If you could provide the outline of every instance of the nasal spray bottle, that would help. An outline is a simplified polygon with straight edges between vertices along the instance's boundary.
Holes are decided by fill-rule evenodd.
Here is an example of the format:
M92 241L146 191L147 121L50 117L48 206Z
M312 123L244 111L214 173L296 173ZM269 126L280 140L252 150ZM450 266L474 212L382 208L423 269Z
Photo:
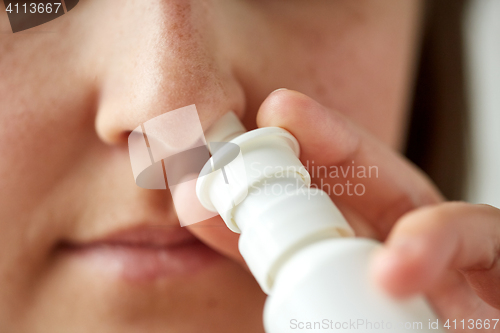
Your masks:
M269 295L264 308L264 326L267 333L276 333L306 331L323 332L441 332L437 319L422 296L404 300L396 300L388 295L370 280L368 272L369 263L374 250L380 247L380 243L371 239L355 238L354 232L326 193L310 186L310 175L299 160L299 144L293 135L284 129L276 127L261 128L247 132L234 113L230 112L213 125L206 134L207 143L211 146L212 157L205 167L215 171L199 178L197 182L197 195L203 207L220 214L229 229L240 234L239 249L249 268L265 293ZM223 144L212 145L213 142L232 142L226 147L239 147L243 163L235 161L233 148L225 149Z

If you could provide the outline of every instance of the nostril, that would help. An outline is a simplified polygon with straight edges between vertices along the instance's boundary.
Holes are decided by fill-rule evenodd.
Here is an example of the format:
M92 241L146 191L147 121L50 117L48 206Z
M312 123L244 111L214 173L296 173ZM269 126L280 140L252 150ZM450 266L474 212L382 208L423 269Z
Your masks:
M121 142L128 142L128 139L133 131L123 131L125 132L121 132L118 136L118 141Z
M237 136L246 132L246 129L241 122L234 112L230 111L223 116L208 129L206 133L206 139L208 143L213 142L226 142Z

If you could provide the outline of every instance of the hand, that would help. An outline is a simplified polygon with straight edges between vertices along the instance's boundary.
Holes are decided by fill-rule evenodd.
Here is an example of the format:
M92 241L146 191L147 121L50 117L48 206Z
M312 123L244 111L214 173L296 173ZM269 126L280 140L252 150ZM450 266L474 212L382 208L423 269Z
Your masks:
M385 248L378 253L372 264L374 276L387 291L396 296L403 297L424 291L437 313L444 321L448 319L460 321L465 318L465 328L457 332L485 332L475 324L477 319L500 319L500 268L499 261L500 239L500 210L487 205L476 205L454 202L449 202L427 207L423 207L407 213L397 221L386 242ZM492 332L500 330L500 321L495 328Z
M460 203L445 203L439 192L426 176L402 156L368 134L337 112L327 109L305 95L289 90L281 90L273 93L265 100L259 111L257 121L259 127L276 126L285 128L297 138L301 146L301 158L303 162L314 161L314 165L346 167L351 165L376 166L379 172L378 177L361 179L367 191L362 196L350 195L331 196L334 201L359 236L374 238L386 242L385 246L374 258L372 268L373 277L388 292L396 297L405 297L418 293L425 293L436 312L443 319L465 319L467 329L468 319L500 319L500 270L499 266L500 240L500 210L489 206ZM230 233L219 217L188 227L200 238L219 251L241 261L236 245L237 235ZM313 179L320 188L320 183L336 185L337 179ZM474 333L474 328L465 330Z

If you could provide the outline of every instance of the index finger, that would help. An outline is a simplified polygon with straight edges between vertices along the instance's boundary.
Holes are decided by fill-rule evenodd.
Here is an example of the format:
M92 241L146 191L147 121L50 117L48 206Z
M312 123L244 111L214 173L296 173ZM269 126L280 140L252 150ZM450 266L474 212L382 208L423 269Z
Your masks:
M310 167L337 167L348 180L357 176L350 171L343 173L351 167L376 167L377 176L361 178L365 189L363 195L333 195L333 200L356 211L363 219L373 225L382 239L386 237L396 220L406 212L425 205L441 202L443 198L437 189L425 174L403 157L358 127L338 112L330 110L303 94L289 90L280 90L271 94L260 107L257 119L258 127L276 126L288 129L298 140L301 147L301 161ZM315 184L326 192L325 187L331 191L338 182L338 178L314 179Z

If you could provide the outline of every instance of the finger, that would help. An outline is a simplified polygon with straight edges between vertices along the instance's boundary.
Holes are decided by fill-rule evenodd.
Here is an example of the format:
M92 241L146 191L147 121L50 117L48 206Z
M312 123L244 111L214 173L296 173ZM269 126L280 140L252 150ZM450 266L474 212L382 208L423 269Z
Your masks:
M319 187L334 196L334 201L348 205L376 228L383 239L397 219L406 212L421 206L440 202L442 198L438 191L425 175L409 162L377 140L366 133L336 111L328 109L303 94L289 90L279 90L271 94L263 103L258 113L257 122L259 127L270 126L278 126L289 130L299 141L301 148L301 160L305 165L326 166L330 176L334 167L341 170L340 178L345 176L347 180L352 179L352 167L356 166L355 178L360 175L356 173L364 168L365 172L357 181L363 184L365 191L362 195L350 195L345 192L341 195L334 195L336 184L340 182L337 177L315 180ZM374 173L370 176L367 170L371 167ZM316 173L322 173L317 167ZM347 169L347 174L342 174Z
M385 246L375 257L372 264L372 271L377 281L388 291L396 296L407 296L415 293L429 291L451 268L461 271L479 296L490 305L500 307L500 290L498 286L500 279L499 251L500 247L500 210L486 205L475 205L463 203L445 203L438 205L419 209L404 216L397 224L391 233Z
M245 265L243 260L238 250L238 245L239 235L229 230L219 215L214 216L214 213L210 212L203 207L196 196L196 181L189 181L183 182L176 186L172 193L173 198L175 205L176 212L181 222L190 232L207 245L220 253ZM185 178L190 179L194 178L188 176Z
M186 226L192 234L193 234L203 242L213 249L226 256L236 261L241 264L246 268L247 267L238 249L238 245L239 235L229 230L219 215L198 223Z

